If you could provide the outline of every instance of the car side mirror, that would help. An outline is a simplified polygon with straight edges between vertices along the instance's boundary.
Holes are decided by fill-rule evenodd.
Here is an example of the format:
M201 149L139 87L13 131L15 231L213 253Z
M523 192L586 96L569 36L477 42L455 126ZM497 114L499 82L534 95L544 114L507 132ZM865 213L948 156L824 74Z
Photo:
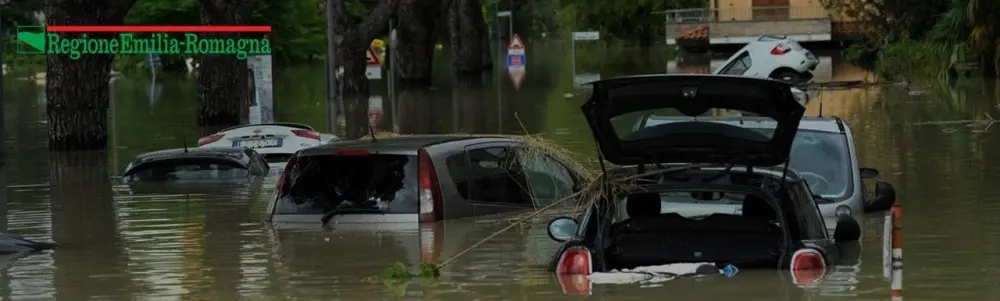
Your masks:
M860 175L862 179L871 179L876 178L879 176L879 172L877 169L871 168L860 168Z
M574 219L570 217L557 217L549 222L547 230L550 238L557 242L564 242L572 238L576 234L578 227L578 222Z
M859 222L852 216L846 215L842 215L837 218L836 228L834 231L834 238L837 243L855 242L861 239L861 228Z
M874 199L868 200L865 201L864 208L866 212L872 212L888 210L895 204L896 198L896 193L893 185L888 182L883 180L876 181Z

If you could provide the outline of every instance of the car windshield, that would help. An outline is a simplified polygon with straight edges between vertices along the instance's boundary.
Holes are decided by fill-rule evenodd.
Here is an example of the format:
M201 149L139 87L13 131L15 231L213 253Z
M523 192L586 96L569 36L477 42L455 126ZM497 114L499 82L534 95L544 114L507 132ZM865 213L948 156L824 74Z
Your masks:
M823 198L816 201L821 204L843 200L853 194L853 170L846 136L839 133L801 129L796 132L789 160L790 167L796 171L805 179L813 193ZM666 123L668 119L651 118L641 125L647 128ZM769 137L773 136L775 128L751 128ZM699 122L713 122L713 119L703 119ZM657 116L664 116L663 112L657 112ZM717 121L731 124L733 122Z
M795 170L805 179L813 193L822 197L817 203L827 203L843 199L853 194L853 175L846 136L840 133L806 130L799 130L794 139L789 161L790 167ZM773 129L757 129L762 132L771 133Z
M159 182L234 179L247 178L249 173L248 169L236 162L220 158L208 157L210 158L181 158L157 160L149 163L142 163L129 169L123 177L126 181Z

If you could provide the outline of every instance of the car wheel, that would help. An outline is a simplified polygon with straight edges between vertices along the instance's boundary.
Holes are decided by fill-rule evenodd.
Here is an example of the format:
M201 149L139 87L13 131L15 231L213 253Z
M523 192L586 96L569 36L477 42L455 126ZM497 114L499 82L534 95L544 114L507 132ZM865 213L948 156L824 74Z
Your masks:
M779 80L789 83L799 83L801 80L801 75L795 72L791 71L781 71L776 74L773 78Z

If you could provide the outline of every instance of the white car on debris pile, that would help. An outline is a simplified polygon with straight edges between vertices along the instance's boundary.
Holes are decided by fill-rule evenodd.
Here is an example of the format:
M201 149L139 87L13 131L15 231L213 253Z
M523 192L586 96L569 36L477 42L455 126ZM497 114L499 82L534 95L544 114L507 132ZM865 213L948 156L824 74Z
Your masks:
M227 147L250 148L261 154L269 164L279 166L286 162L296 151L305 148L317 146L330 140L337 138L333 135L321 134L308 125L293 123L265 123L261 124L249 124L228 128L211 135L199 138L197 143L199 147Z

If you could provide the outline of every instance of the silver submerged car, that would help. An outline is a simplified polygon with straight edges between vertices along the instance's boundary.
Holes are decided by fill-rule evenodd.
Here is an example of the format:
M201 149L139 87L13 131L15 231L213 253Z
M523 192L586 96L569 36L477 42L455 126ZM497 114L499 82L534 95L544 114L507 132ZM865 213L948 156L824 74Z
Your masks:
M814 194L818 196L817 201L824 216L829 219L836 218L838 207L842 214L879 211L889 209L895 202L895 191L892 185L885 181L879 180L875 186L874 198L866 199L865 188L861 180L878 177L878 170L860 167L852 133L848 124L838 117L805 117L800 121L798 130L793 142L789 163L791 168L797 171L808 183ZM777 124L773 119L756 116L698 116L699 121L722 123L755 129L768 135L774 132ZM645 128L667 123L686 121L691 117L681 116L646 115L637 122L634 129Z

